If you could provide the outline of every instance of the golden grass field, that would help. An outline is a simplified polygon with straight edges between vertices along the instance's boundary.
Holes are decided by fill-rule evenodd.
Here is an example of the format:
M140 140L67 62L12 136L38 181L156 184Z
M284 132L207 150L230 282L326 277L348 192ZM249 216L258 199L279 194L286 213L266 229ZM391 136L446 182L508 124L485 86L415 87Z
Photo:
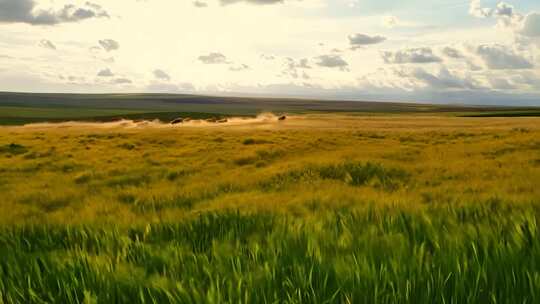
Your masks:
M447 116L406 115L358 116L339 114L293 116L282 122L270 115L247 119L231 119L225 124L194 122L178 126L149 122L35 124L19 127L0 127L0 303L532 303L540 302L540 226L540 118L459 118Z
M112 223L120 225L178 220L204 212L226 209L249 211L274 211L302 215L333 208L363 208L371 204L396 205L413 209L435 204L456 204L497 199L520 204L540 201L540 118L464 118L428 116L357 116L321 114L290 117L287 121L279 122L272 118L245 120L233 120L226 124L209 124L197 123L174 127L165 124L132 122L101 124L81 123L47 124L0 128L0 192L2 196L0 223L6 225L33 223L79 224L84 223ZM376 177L360 187L332 178L297 178L274 189L264 187L277 177L317 166L338 165L346 162L377 164L388 170L399 169L407 175L387 190Z

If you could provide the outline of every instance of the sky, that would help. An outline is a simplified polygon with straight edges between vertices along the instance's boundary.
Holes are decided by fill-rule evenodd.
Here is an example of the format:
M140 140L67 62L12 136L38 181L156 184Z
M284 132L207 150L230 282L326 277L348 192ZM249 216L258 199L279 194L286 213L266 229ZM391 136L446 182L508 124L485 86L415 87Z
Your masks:
M506 2L482 0L247 0L0 0L0 91L87 93L175 93L229 95L293 96L344 99L469 104L540 105L540 0L510 0Z

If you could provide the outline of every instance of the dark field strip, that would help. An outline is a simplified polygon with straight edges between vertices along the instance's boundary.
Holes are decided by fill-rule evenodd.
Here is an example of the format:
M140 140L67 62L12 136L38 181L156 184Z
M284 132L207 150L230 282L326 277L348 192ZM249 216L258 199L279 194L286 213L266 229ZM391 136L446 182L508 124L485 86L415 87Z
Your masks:
M14 126L35 123L56 123L72 121L79 122L112 122L124 119L137 121L142 120L158 120L167 123L179 117L197 119L204 119L215 118L220 119L230 117L254 117L254 114L238 113L215 113L211 112L207 113L203 112L155 112L98 116L79 117L75 116L65 118L59 109L59 117L34 117L14 116L4 117L0 116L0 125L9 126ZM540 111L524 111L522 112L507 112L485 113L464 114L460 113L455 116L459 117L484 118L495 117L540 117ZM365 115L376 114L380 112L357 112L357 114ZM438 111L434 110L433 112L427 112L435 115L439 114L443 115L446 111ZM315 113L319 112L324 113L328 111L319 110L321 111L311 111ZM406 112L401 113L405 115L412 113ZM80 110L84 113L84 108ZM347 109L345 112L350 113ZM338 111L332 111L337 113Z
M466 106L458 105L446 105L339 100L326 100L291 98L273 98L161 94L40 94L0 92L0 125L22 125L31 123L76 121L107 122L122 119L171 121L178 117L189 117L197 119L222 118L229 116L254 116L261 112L286 113L355 113L360 115L409 114L417 114L470 117L531 117L540 116L539 107ZM105 115L85 114L83 113L100 112Z
M524 111L516 112L511 111L507 112L479 113L462 115L459 117L540 117L540 111Z
M0 228L0 302L7 303L538 303L540 295L540 237L537 220L540 211L536 205L529 204L515 205L493 199L486 202L475 202L461 206L445 205L434 206L422 211L408 210L402 207L370 207L354 211L343 209L300 218L266 213L243 214L226 211L201 215L195 219L172 223L160 223L129 227L103 226L58 226L38 225Z
M525 112L533 111L540 112L538 107L471 106L457 105L446 105L411 103L338 100L326 100L294 98L247 97L190 95L174 94L52 94L0 92L0 106L35 108L58 108L59 110L72 108L87 109L121 109L128 110L139 109L143 111L170 112L224 113L231 114L240 113L252 115L262 112L326 112L375 113L425 113L429 114L442 113L464 113Z

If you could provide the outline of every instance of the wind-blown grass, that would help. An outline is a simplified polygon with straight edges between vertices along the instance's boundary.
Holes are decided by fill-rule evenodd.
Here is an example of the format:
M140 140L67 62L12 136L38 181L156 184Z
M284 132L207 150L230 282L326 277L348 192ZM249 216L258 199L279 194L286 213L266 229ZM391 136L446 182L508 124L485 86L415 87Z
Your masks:
M0 303L465 303L538 303L540 294L540 236L538 226L540 204L539 123L525 119L487 122L464 128L465 118L452 122L435 118L433 127L417 129L422 119L390 118L370 127L373 122L343 118L332 123L345 127L325 129L327 120L321 120L320 128L282 127L265 129L112 129L0 129L0 218Z
M448 206L415 212L398 209L370 207L361 212L342 210L308 219L302 219L265 214L242 215L237 213L208 214L182 223L163 223L125 229L108 227L90 227L34 226L5 229L0 232L0 246L3 258L0 262L0 291L6 303L68 302L75 303L97 299L101 302L182 303L323 303L327 302L382 303L537 303L540 292L540 246L537 222L538 211L531 208L517 208L510 205L477 202L458 208Z

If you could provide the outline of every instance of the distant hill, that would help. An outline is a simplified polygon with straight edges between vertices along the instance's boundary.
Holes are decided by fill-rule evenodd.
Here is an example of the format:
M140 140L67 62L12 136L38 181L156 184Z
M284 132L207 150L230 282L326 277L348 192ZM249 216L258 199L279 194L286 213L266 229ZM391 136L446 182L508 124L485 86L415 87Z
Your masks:
M177 115L188 113L192 116L202 117L214 115L228 116L235 115L254 115L258 113L267 111L281 113L336 112L371 113L379 114L388 113L458 113L463 115L480 116L498 116L498 113L504 112L506 116L521 116L521 112L529 116L539 116L540 108L524 107L438 105L390 102L349 101L345 100L320 100L312 99L245 97L163 94L56 94L0 92L0 124L19 124L31 122L77 120L108 120L121 118L142 119L159 119L166 120Z

